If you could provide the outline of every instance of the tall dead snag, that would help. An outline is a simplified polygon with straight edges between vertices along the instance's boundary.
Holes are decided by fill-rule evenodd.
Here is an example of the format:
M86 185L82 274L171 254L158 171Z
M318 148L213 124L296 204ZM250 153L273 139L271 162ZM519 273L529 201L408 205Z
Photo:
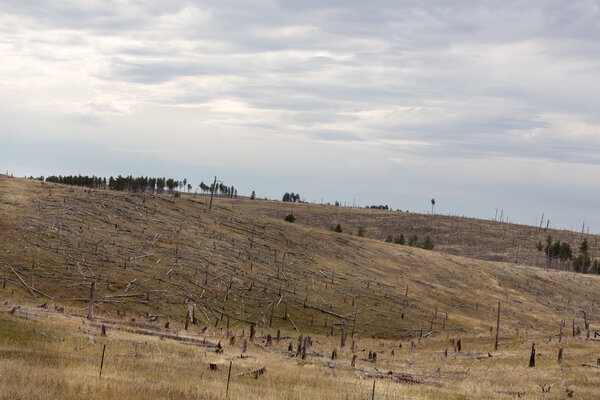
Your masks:
M224 397L228 398L228 395L230 383L231 372L232 366L232 361L230 361L230 363L228 373L226 388L226 396Z
M303 336L301 333L298 338L297 344L297 348L296 355L297 357L301 355L302 349L303 340Z
M252 324L250 326L250 340L252 341L254 339L255 335L255 326L256 325Z
M494 350L497 351L498 347L499 329L500 319L500 308L501 304L499 299L498 302L498 306L497 321L496 332L495 341Z
M589 322L588 322L587 318L587 314L584 308L583 311L584 321L584 325L585 327L587 332L586 335L587 340L591 339L590 338Z
M374 380L373 383L372 392L372 396L371 400L374 400L375 398L375 384L376 380Z
M562 361L563 352L563 348L561 346L558 351L558 355L557 362L560 364Z
M103 377L102 376L102 372L104 361L106 345L103 346L103 347L101 359L100 369L99 374L99 378Z
M301 357L303 360L306 359L306 354L307 348L309 344L309 338L307 335L305 338L304 336L304 341L301 353Z
M560 325L559 336L559 343L561 342L562 338L562 330L564 322L564 321L565 320L561 321Z
M535 343L532 343L532 346L530 358L529 367L535 367Z
M95 281L92 281L90 291L90 297L89 302L87 319L89 320L93 320L94 304L95 291L96 283Z

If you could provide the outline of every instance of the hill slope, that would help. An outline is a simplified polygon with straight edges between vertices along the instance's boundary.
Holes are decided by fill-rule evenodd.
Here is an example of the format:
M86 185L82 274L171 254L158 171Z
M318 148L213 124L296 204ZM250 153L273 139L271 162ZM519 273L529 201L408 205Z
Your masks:
M344 231L356 235L361 227L366 237L385 241L389 234L393 239L404 234L406 241L410 235L417 235L421 242L428 234L436 244L434 251L483 260L515 263L546 267L545 254L534 247L539 240L545 245L547 236L551 235L554 240L570 243L575 253L585 237L590 245L590 254L592 258L600 258L600 244L598 235L584 234L571 231L545 228L546 220L543 227L539 227L472 218L434 214L420 214L397 211L317 205L305 203L290 203L271 201L258 201L254 203L243 200L224 199L225 204L234 204L239 208L253 213L280 219L292 212L299 223L325 229L340 224ZM565 262L560 269L569 269L571 262Z
M561 320L581 317L582 306L595 324L598 313L596 297L600 287L600 278L518 265L476 260L332 232L313 226L321 215L305 216L296 208L300 223L291 224L267 215L277 213L274 202L218 199L211 211L204 198L159 196L92 190L0 176L0 279L6 279L6 289L25 300L40 302L51 301L85 309L92 281L97 281L96 298L101 312L163 323L169 319L183 323L188 309L192 307L198 325L247 327L252 323L261 328L282 328L321 333L354 331L364 336L399 338L420 335L431 330L432 334L461 332L474 333L488 331L495 322L495 306L502 301L503 330L557 331ZM328 227L328 219L318 223Z

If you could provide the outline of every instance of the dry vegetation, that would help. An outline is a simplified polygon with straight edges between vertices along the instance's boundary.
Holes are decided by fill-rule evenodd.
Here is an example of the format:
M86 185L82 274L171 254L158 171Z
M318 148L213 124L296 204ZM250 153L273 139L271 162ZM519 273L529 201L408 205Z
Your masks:
M600 369L580 365L600 358L599 342L585 339L583 309L590 324L591 340L598 325L597 293L600 288L599 277L472 259L386 243L314 227L340 223L339 210L323 206L294 205L297 224L283 222L283 206L278 202L218 199L210 211L205 198L140 195L76 188L0 176L0 299L6 301L0 321L0 372L4 378L0 392L2 398L224 398L228 361L233 361L233 375L267 366L267 372L256 379L246 375L232 378L229 398L370 398L373 376L377 378L376 398L510 398L523 391L528 398L565 398L572 389L576 398L597 398ZM88 306L91 281L96 281L96 310L109 328L107 337L98 336L99 326L82 320ZM374 233L366 221L373 215L373 226L397 213L344 209L348 219ZM314 338L305 361L286 350L301 332ZM141 330L197 338L187 343L140 334ZM502 305L499 351L492 350L498 300ZM240 358L243 337L247 339L253 324L259 337L250 342L246 358ZM527 368L532 341L542 354L535 368ZM107 361L102 379L97 377L102 344L107 344ZM266 335L276 336L278 329L286 339L266 345ZM565 348L562 365L555 362L558 346ZM462 339L462 351L456 353L450 340ZM572 337L572 323L584 331L583 336ZM557 338L562 320L567 322L560 345ZM397 214L425 222L427 216ZM219 371L209 371L208 362L220 364ZM481 237L491 238L482 222ZM225 352L216 352L215 344L221 341ZM333 362L329 359L335 347L339 358ZM535 243L537 236L524 238L521 242ZM356 369L349 366L353 355L357 355ZM369 351L378 353L376 361L368 358ZM347 336L345 348L340 347L342 334ZM555 385L544 394L541 385ZM475 238L475 234L465 231L463 237ZM63 313L56 313L56 307L67 307ZM63 340L39 334L43 331ZM351 352L352 338L358 347ZM232 345L230 335L238 336Z
M600 258L600 247L599 236L573 231L547 228L547 219L543 220L539 227L457 216L422 214L383 210L345 207L336 207L328 205L316 205L305 203L288 203L269 201L260 201L255 203L239 200L230 200L226 199L224 203L232 203L244 210L266 216L283 219L286 214L293 213L299 223L325 229L340 223L345 232L357 235L359 228L363 228L365 237L383 240L389 235L395 238L403 234L407 240L409 235L417 235L422 241L428 234L436 244L434 251L482 260L506 262L545 267L545 255L534 247L538 240L545 244L547 236L551 235L554 241L568 242L576 250L585 237L589 241L591 258Z

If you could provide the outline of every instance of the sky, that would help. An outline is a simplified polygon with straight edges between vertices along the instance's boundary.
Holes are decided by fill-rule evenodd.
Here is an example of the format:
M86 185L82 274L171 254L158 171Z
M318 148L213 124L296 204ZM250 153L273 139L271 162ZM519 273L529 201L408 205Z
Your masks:
M310 1L128 1L1 0L0 5L0 171L20 176L83 174L105 176L125 174L186 178L195 185L217 178L242 194L280 199L284 192L297 192L306 201L363 205L380 204L413 212L430 212L433 197L437 213L487 218L502 214L514 223L536 224L543 213L553 227L580 230L584 222L591 232L600 232L599 185L600 163L600 1Z

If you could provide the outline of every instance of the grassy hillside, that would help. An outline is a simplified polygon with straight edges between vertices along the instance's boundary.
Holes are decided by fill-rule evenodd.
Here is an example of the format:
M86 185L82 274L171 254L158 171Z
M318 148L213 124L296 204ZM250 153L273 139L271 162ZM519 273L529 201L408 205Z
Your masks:
M586 237L590 245L590 255L594 258L600 257L600 244L598 235L584 234L566 230L546 229L546 219L542 227L538 227L465 217L411 213L407 212L296 203L288 203L273 201L259 201L252 203L245 200L232 200L224 199L225 203L231 203L244 210L265 216L281 219L289 213L293 213L299 223L325 229L340 224L346 233L357 234L361 227L366 237L385 241L389 234L394 238L404 234L407 241L410 235L417 235L421 242L428 234L435 243L434 251L483 260L533 265L542 267L546 265L545 255L534 247L539 240L545 245L547 236L551 235L554 240L570 243L576 256L581 241ZM562 267L567 270L571 264L565 262Z
M163 322L170 318L175 322L184 320L188 307L193 306L199 325L222 326L227 323L244 326L297 328L317 332L353 330L364 335L395 338L414 336L418 332L476 332L488 330L495 320L494 310L499 299L503 304L505 327L542 330L558 326L559 321L581 316L581 307L587 307L589 315L596 316L595 295L600 287L598 277L551 271L516 265L480 261L333 232L298 223L292 224L257 214L257 209L273 206L272 202L218 199L210 212L203 198L142 195L80 188L2 177L1 217L2 231L0 271L9 288L27 298L78 305L84 310L89 294L91 281L97 281L98 308L107 313ZM296 211L302 223L302 211Z
M580 365L597 359L599 342L572 337L571 325L584 332L584 309L593 339L598 323L600 277L547 270L523 265L478 260L329 231L329 222L314 222L323 217L334 221L338 210L315 206L295 209L296 223L283 222L284 208L279 202L238 199L217 199L211 211L205 198L143 195L79 188L0 176L0 299L4 304L0 327L0 374L10 377L0 389L0 398L111 398L115 397L224 398L224 370L230 360L238 373L269 365L265 379L235 378L231 398L367 398L373 378L378 378L379 398L509 398L524 390L532 398L541 398L540 385L553 383L555 399L574 389L581 398L593 398L599 379L596 369ZM91 283L96 282L96 316L111 328L107 339L98 337L99 327L76 317L86 315ZM100 349L86 341L90 335L110 347L112 364L104 381L95 378ZM307 360L299 360L286 350L300 333L315 338ZM526 367L532 340L543 355L536 370ZM500 351L492 352L498 300L501 304ZM242 338L247 338L253 324L258 338L250 342L249 358L240 358ZM179 341L142 336L134 330L147 330L180 337ZM554 362L559 345L569 355L561 366ZM284 340L268 345L266 335L274 336L279 329ZM211 375L206 364L218 362L221 371ZM203 344L180 343L182 337L198 338ZM193 314L188 331L183 330L188 310ZM380 354L376 362L366 354L372 350ZM361 211L361 215L381 215L380 211ZM327 360L335 347L339 359ZM562 330L565 338L558 345L556 335ZM464 342L462 351L455 349L458 338ZM215 352L219 340L225 347L224 352ZM358 357L356 367L349 367L354 354ZM358 346L353 352L349 347L352 339ZM409 374L381 374L388 370ZM349 338L341 348L342 333ZM410 379L421 381L407 388ZM200 376L201 388L193 379ZM238 338L233 344L229 332ZM127 351L130 341L135 350Z

